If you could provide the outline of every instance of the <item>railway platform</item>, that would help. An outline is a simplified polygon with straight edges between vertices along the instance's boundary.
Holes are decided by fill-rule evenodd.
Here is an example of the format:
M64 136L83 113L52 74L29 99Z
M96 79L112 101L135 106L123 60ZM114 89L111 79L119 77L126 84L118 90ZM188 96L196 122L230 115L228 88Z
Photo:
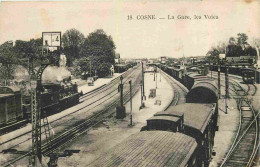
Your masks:
M99 78L95 81L93 86L90 86L88 85L86 80L76 79L72 80L73 84L74 83L76 82L79 85L78 90L80 93L82 90L83 94L84 94L88 93L105 85L113 80L118 77L122 75L124 73L114 73L114 75L109 77L103 78Z
M74 142L69 145L64 146L60 151L63 149L77 149L81 150L80 153L67 158L60 158L58 162L58 166L87 166L97 158L101 155L108 150L133 134L139 132L142 127L146 125L146 120L156 113L156 112L164 110L171 102L174 95L173 90L171 86L162 75L160 80L160 75L158 72L157 81L156 98L149 98L150 89L154 89L156 87L156 83L154 80L154 75L146 72L145 77L145 96L146 94L145 108L139 110L141 102L141 94L140 89L137 93L133 98L133 108L132 113L134 126L129 126L130 122L130 105L128 101L125 105L127 115L125 119L118 120L113 117L104 120L102 124L96 127L89 131L87 135L84 135L78 138L78 140ZM161 106L155 103L159 100L161 101Z
M227 115L225 112L225 99L221 99L217 102L219 102L219 119L218 123L219 129L216 133L214 140L214 147L213 147L216 154L211 161L210 166L211 167L217 167L220 165L228 150L231 145L236 133L238 127L239 117L239 111L237 108L236 100L232 99L227 100L228 106L229 106Z

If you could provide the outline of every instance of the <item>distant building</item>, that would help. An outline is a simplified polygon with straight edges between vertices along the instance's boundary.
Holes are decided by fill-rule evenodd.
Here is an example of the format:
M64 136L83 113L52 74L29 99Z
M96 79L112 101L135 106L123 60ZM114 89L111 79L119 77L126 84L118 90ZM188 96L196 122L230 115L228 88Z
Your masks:
M153 59L149 59L148 62L149 63L154 63L154 60Z
M165 64L166 62L166 57L161 57L161 61L160 59L161 64Z
M219 54L219 58L221 59L225 59L226 58L226 54Z
M235 63L239 63L240 61L240 57L226 57L226 61L228 62Z
M242 55L244 56L234 57L226 57L226 61L229 62L238 64L240 63L245 64L249 63L247 64L254 63L256 60L256 56L246 56Z

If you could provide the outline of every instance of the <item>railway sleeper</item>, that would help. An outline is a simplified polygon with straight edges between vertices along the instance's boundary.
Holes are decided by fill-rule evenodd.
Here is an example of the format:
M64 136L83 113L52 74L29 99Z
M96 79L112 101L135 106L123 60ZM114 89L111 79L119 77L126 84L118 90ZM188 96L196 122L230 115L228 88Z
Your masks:
M248 161L234 160L230 160L229 164L238 164L236 163L241 164L245 164L245 166L248 162ZM232 167L234 167L233 165ZM228 165L227 164L227 166L228 166Z
M241 106L241 110L244 111L251 111L251 110L250 106Z

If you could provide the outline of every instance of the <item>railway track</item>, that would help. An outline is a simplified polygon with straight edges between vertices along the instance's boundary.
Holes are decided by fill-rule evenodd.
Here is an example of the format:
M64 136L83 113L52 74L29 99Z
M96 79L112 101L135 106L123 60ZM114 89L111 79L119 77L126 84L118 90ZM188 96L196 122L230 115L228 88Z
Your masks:
M15 129L19 129L19 128L24 126L29 122L25 119L22 120L13 122L6 125L0 128L0 136L8 133L14 130Z
M120 81L119 77L118 77L114 79L108 84L106 84L91 91L84 94L80 98L80 102L83 102L92 98L97 95L97 94L108 90ZM25 126L28 122L28 120L24 119L25 120L21 120L18 122L9 123L9 124L4 126L0 128L0 136L8 133L14 130L16 130ZM122 76L128 78L132 76L134 71L133 68L130 70L129 70L122 74Z
M53 140L52 146L52 150L50 150L45 144L43 150L44 155L47 155L53 151L57 150L60 147L70 142L76 138L80 135L88 131L94 126L95 126L100 123L103 122L104 119L114 114L114 112L113 108L114 108L119 105L120 99L118 99L112 103L109 104L105 109L100 111L86 120L82 123L74 127L70 130L60 135ZM133 90L133 95L135 95L139 89L139 84L141 79L141 75L138 80L135 82ZM124 103L125 105L130 98L130 92L128 89L125 93L124 91Z
M259 140L259 113L255 111L252 105L251 106L251 101L256 93L257 87L253 84L247 84L247 89L242 87L238 82L242 82L242 78L234 76L229 76L232 90L235 95L233 98L236 99L239 111L240 119L237 132L232 144L227 154L223 160L221 167L225 166L230 167L250 167L256 165L259 158L256 157L260 145ZM218 78L215 73L213 78Z
M74 111L59 118L49 122L50 123L54 123L69 116L82 110L92 105L96 104L96 106L98 106L103 103L110 99L109 95L113 96L113 94L117 94L117 88L113 88L113 90L108 90L111 89L117 82L115 81L119 81L119 78L117 78L112 81L112 84L107 84L107 86L102 89L97 90L92 92L91 93L88 98L87 94L85 94L85 101L89 100L87 104L86 104L82 107ZM126 83L129 78L131 78L134 73L134 70L130 70L132 71L126 71L128 72L123 74L125 78L123 82L124 83ZM7 143L17 139L29 133L31 133L31 131L28 131L24 133L9 140L0 143L0 146ZM29 138L9 148L12 148L31 139L32 138ZM93 98L102 93L106 94L101 96L98 99L93 101ZM55 128L56 126L52 126L52 128ZM107 92L107 93L105 92L106 90ZM58 126L60 125L56 125Z
M243 89L240 85L236 83L232 83L234 88L238 88L237 96L241 96L237 100L240 118L237 132L232 144L228 152L221 165L219 166L224 167L222 166L232 167L236 166L237 167L243 166L249 167L253 166L256 162L254 162L259 146L259 130L258 117L259 113L256 112L251 104L251 100L246 96L254 96L257 90L255 85L248 85L248 89L247 90L243 90ZM240 90L242 89L243 91Z
M117 100L111 103L108 102L109 105L104 109L98 112L97 112L92 116L83 121L78 121L77 125L73 128L62 133L55 135L56 137L55 136L52 140L52 145L55 150L56 147L57 149L60 144L60 143L64 144L72 140L73 140L73 138L78 136L83 133L84 133L94 125L95 125L100 122L102 120L101 118L99 122L95 120L102 116L107 110L109 110L116 105L119 101L119 99ZM14 163L22 159L30 154L30 152L27 153L27 154L20 156L14 159L8 163L6 164L2 164L2 166L9 166ZM141 78L140 76L136 78L135 85L136 85L133 90L135 94L137 92L139 84ZM106 100L107 101L115 96L118 95L117 90L116 88L116 93L109 95L109 97L104 101L103 101L97 105L103 104ZM48 152L46 144L44 144L42 148L43 149L43 153L47 156ZM125 93L125 98L129 97L129 90L126 90L125 88L124 95ZM125 82L127 82L127 80L132 79L132 77L128 77ZM92 107L95 108L96 106ZM115 90L112 91L115 92Z
M174 93L174 97L171 102L170 105L169 105L164 109L167 110L170 106L174 106L176 105L185 103L186 99L185 101L186 98L185 98L188 91L184 86L172 77L163 71L161 69L161 73L165 78L171 85L173 87Z

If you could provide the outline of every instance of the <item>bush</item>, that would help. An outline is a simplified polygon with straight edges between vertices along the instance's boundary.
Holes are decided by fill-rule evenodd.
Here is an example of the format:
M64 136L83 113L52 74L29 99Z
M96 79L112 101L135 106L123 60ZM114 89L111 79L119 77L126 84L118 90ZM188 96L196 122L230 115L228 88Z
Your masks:
M97 75L100 77L105 77L109 75L110 75L110 71L111 65L110 63L103 63L99 65L97 71Z

